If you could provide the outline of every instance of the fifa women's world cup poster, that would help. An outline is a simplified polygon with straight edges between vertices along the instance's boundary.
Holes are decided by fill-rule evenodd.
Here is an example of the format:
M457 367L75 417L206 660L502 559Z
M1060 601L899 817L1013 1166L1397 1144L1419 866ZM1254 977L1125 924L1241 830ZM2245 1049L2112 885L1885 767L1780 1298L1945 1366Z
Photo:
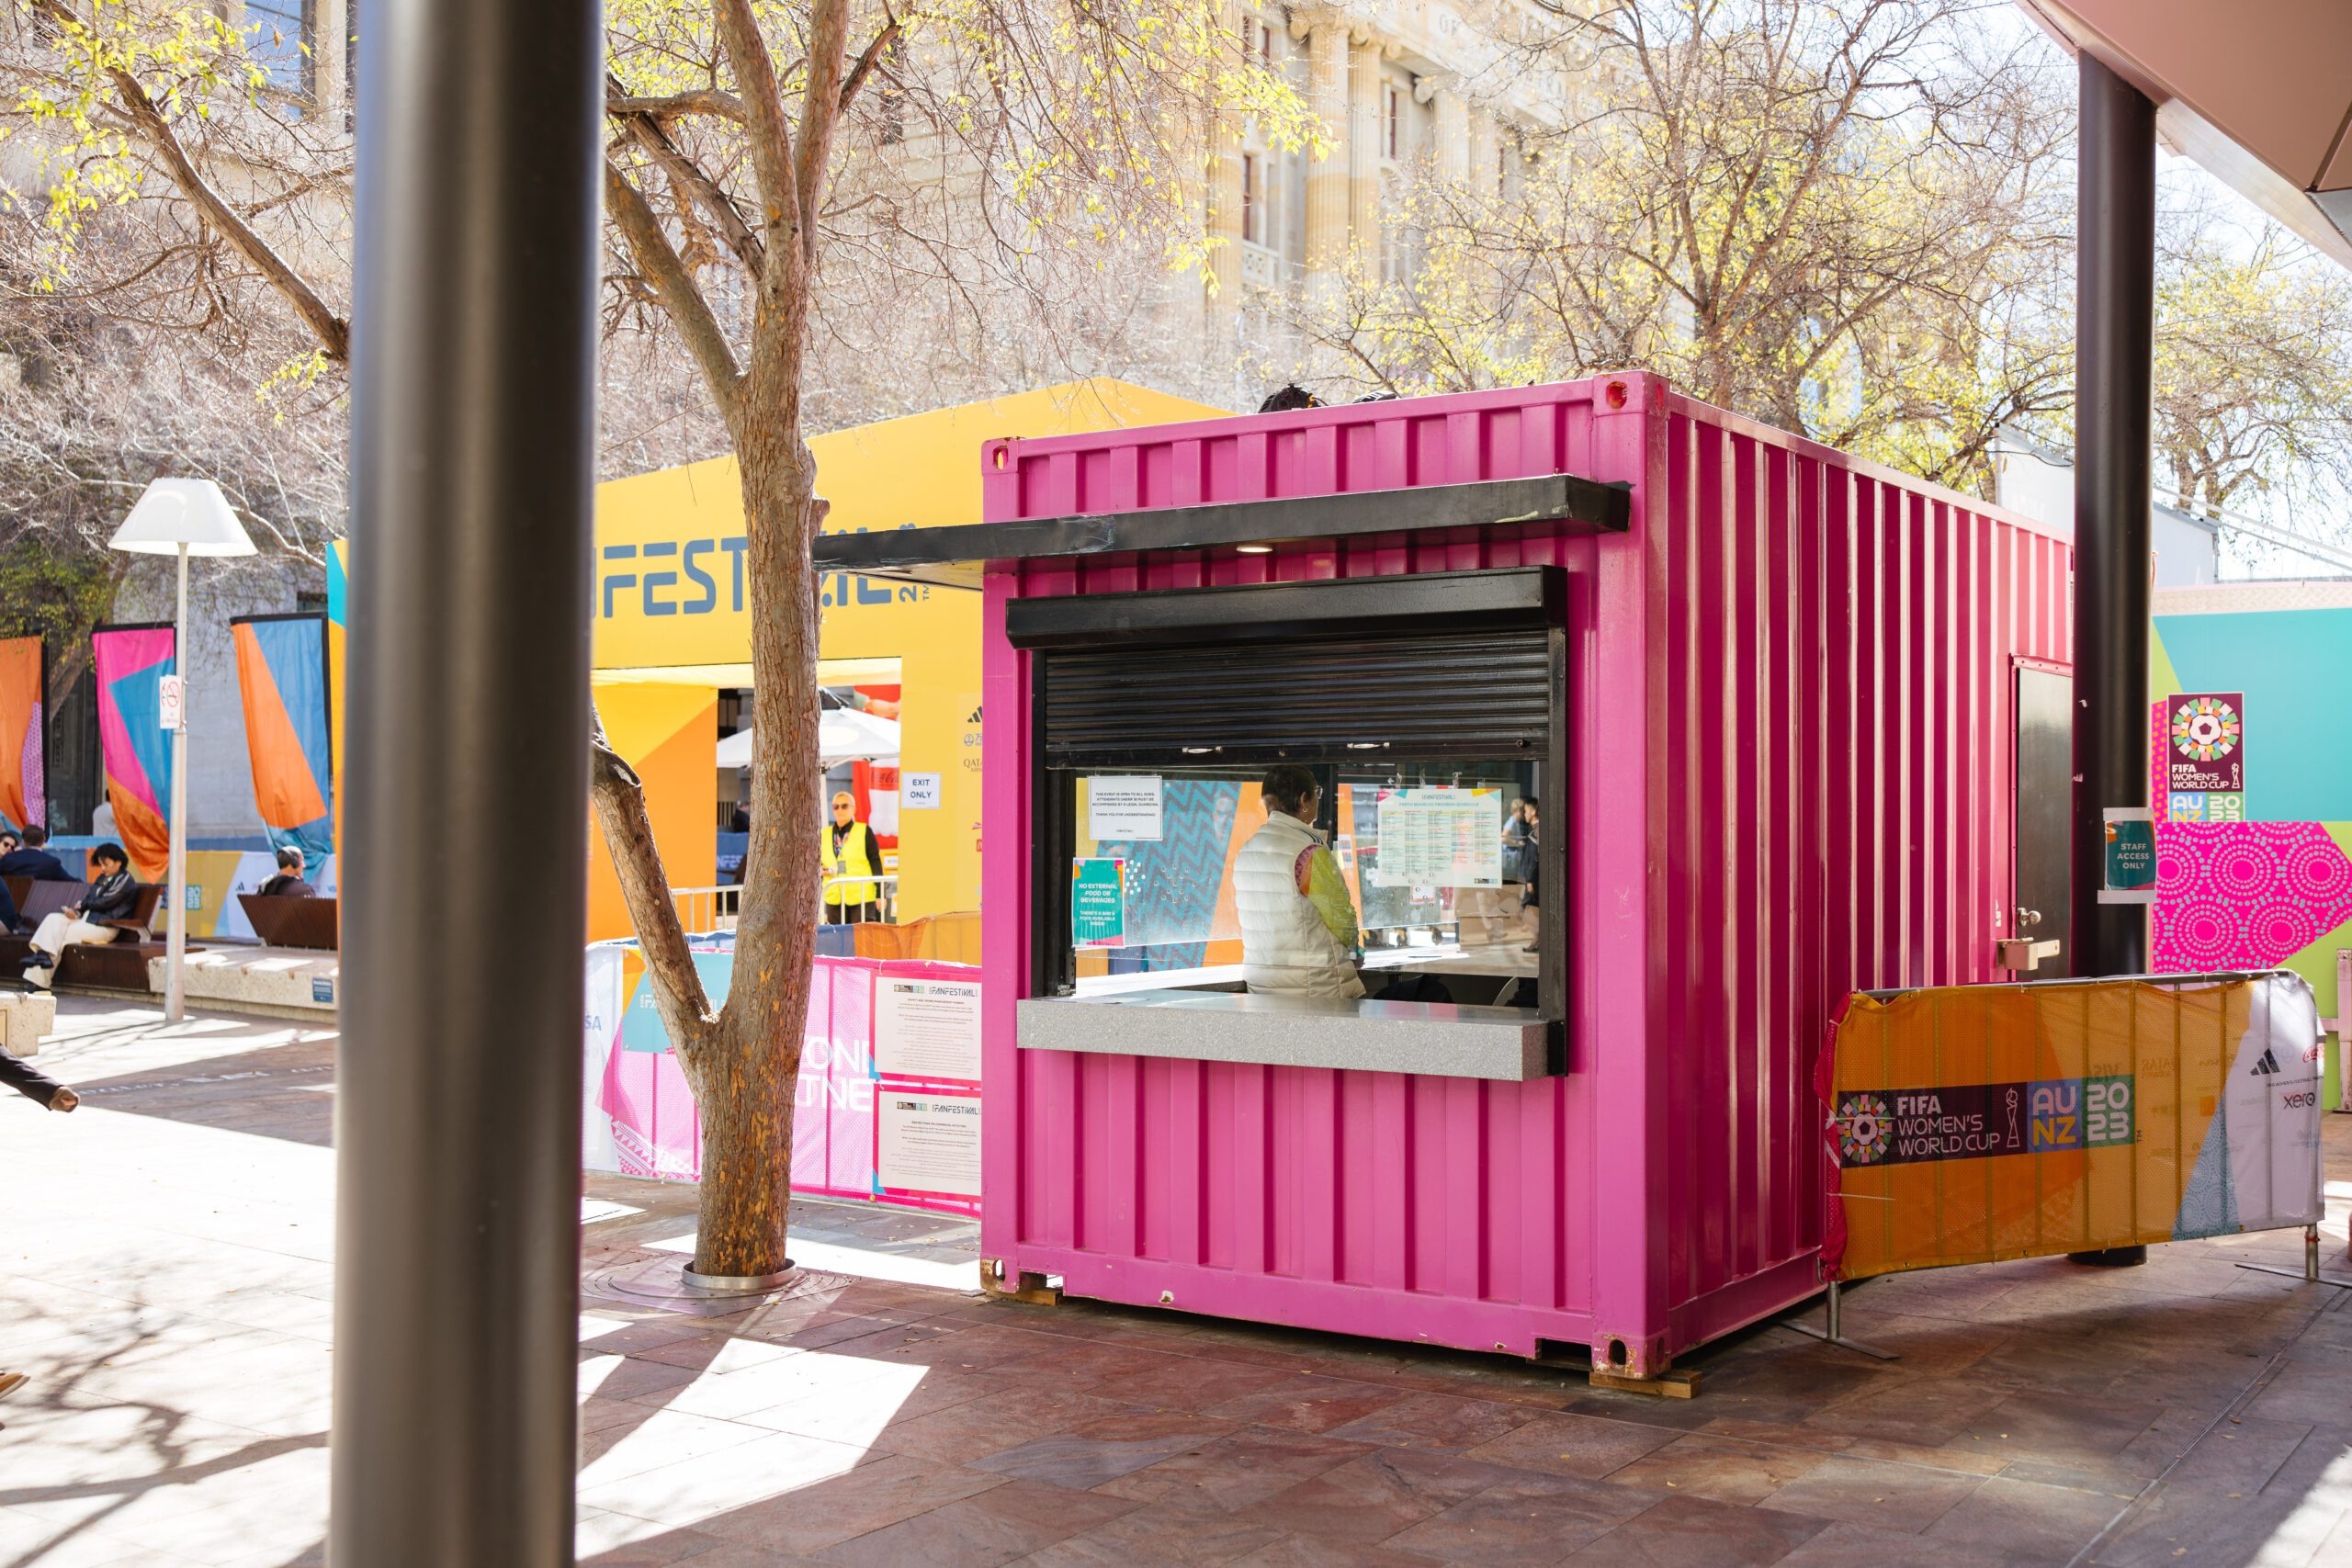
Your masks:
M2245 821L2245 697L2242 693L2175 694L2166 699L2161 717L2167 817L2174 821Z

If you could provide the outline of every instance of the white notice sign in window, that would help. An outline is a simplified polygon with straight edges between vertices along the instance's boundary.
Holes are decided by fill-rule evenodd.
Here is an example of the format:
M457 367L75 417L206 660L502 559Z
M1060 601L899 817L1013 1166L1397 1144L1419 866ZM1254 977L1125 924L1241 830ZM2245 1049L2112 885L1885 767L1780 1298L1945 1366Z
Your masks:
M874 1010L876 1072L884 1077L979 1080L981 1077L980 1026L981 985L978 982L909 978L882 975L876 979Z
M1163 835L1163 793L1161 777L1155 775L1094 776L1088 781L1089 836L1095 843L1159 840Z
M977 1197L980 1192L980 1101L978 1095L921 1094L885 1089L876 1092L876 1181L880 1188Z
M1376 886L1420 887L1501 886L1502 792L1498 788L1426 786L1381 791L1376 805L1378 841L1373 880Z

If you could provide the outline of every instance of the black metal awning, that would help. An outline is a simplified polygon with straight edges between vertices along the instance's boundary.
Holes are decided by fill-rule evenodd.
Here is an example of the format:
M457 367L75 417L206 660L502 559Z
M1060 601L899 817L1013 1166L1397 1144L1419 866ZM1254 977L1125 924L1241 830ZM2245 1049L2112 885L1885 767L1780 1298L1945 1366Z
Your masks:
M823 535L814 544L813 562L819 571L842 571L977 589L988 563L1079 558L1100 561L1155 552L1230 552L1255 547L1460 530L1503 537L1535 529L1624 534L1630 527L1630 486L1556 474L1508 479L987 524Z

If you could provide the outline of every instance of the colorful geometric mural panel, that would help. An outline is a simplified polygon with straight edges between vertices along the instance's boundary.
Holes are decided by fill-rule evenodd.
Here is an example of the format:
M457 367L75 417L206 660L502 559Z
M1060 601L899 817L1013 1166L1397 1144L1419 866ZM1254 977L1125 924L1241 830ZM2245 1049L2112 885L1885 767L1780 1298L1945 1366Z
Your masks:
M231 624L256 804L273 847L300 849L310 867L319 866L334 852L326 621L317 614L233 618Z
M2277 966L2352 918L2352 864L2326 830L2316 823L2174 822L2157 825L2159 901L2154 910L2154 963L2158 971L2258 970Z
M43 738L44 667L43 644L40 637L0 639L0 826L16 828L47 819Z
M161 721L161 681L175 671L175 632L170 625L96 627L92 636L103 769L107 800L115 815L117 835L129 855L134 874L145 882L163 880L168 855L167 810L172 790L169 741Z

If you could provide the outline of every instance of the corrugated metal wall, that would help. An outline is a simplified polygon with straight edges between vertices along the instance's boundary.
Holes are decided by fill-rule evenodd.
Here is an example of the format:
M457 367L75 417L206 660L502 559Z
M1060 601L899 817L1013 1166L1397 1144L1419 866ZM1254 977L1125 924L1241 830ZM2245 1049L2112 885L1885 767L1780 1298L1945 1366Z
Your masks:
M1404 536L1238 556L1037 567L991 576L987 667L987 842L988 908L1027 910L1028 777L1027 660L1001 641L1002 603L1016 596L1556 564L1571 572L1569 896L1545 915L1569 923L1571 1072L1528 1085L1016 1051L1011 1001L1029 971L1025 919L989 922L986 1251L1089 1293L1283 1322L1532 1353L1538 1339L1623 1341L1636 1368L1805 1293L1820 1220L1811 1069L1832 1001L1850 987L1987 978L2008 888L2011 657L2064 658L2066 548L1963 502L1675 397L1650 377L1627 378L991 446L983 457L989 521L1571 472L1634 484L1635 529L1623 538Z

